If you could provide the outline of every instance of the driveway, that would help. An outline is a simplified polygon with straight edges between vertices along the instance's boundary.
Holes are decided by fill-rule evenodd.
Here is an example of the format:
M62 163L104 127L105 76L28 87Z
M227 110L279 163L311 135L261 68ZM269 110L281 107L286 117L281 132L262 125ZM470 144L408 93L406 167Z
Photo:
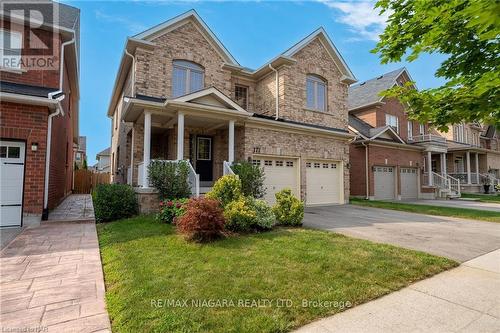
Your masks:
M500 213L500 203L481 202L472 200L414 200L412 201L397 201L401 203L420 204L425 205L443 206L447 207L462 208L482 210L492 211L496 211Z
M350 236L422 251L450 258L460 262L463 262L500 248L500 223L486 222L467 220L448 217L439 217L398 211L348 205L307 208L304 219L304 226L336 232Z

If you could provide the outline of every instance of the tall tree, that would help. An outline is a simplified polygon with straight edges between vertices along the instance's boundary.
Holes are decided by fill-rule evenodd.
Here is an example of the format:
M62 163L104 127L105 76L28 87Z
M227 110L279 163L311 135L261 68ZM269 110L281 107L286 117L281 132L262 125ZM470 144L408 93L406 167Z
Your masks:
M409 111L411 117L423 122L430 121L440 130L447 130L447 125L462 122L483 122L500 127L500 0L379 0L375 5L384 13L390 13L387 27L380 37L380 41L372 52L380 54L382 63L395 62L405 59L410 62L418 58L421 53L440 53L448 56L438 69L435 75L446 79L446 83L438 88L417 91L409 85L393 88L385 93L389 96L396 96L403 102L409 103L411 107Z

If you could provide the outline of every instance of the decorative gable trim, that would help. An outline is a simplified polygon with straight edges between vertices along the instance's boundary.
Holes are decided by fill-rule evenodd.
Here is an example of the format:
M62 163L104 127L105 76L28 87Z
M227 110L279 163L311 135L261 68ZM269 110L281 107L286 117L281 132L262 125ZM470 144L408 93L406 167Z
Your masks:
M403 143L404 145L405 142L397 133L392 127L387 125L387 126L384 127L380 129L371 129L374 130L378 130L378 132L370 138L370 140L374 140L382 135L382 134L387 133L401 143Z
M182 96L171 100L173 102L187 102L196 103L196 100L205 97L209 96L213 96L224 104L235 110L239 112L251 114L249 113L228 97L224 94L214 87L210 87L199 91Z

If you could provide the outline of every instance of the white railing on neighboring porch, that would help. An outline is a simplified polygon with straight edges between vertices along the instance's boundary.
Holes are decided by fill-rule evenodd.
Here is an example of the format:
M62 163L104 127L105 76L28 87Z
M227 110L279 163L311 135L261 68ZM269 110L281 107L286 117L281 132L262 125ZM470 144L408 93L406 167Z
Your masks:
M447 178L435 172L432 172L431 170L432 180L433 180L432 183L433 185L443 189L449 189L449 182Z
M234 175L234 171L232 170L231 165L229 162L225 161L223 163L223 175Z
M408 141L416 143L423 142L430 142L432 141L437 142L446 143L446 138L443 137L438 135L430 134L423 134L425 135L420 135L414 136L408 139Z
M449 175L442 175L435 172L431 172L430 177L432 177L432 185L442 190L448 190L450 195L455 196L461 196L460 184L460 180ZM429 174L425 173L423 176L423 180L425 185L429 185Z
M458 196L461 196L460 181L460 180L449 175L447 175L447 176L449 187L450 190L455 192Z

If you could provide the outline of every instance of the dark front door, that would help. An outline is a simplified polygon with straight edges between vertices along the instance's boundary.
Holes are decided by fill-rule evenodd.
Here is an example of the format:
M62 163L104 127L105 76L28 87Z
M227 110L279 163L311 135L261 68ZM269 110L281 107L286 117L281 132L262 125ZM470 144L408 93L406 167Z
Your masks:
M213 171L212 148L212 137L198 136L196 138L196 171L200 176L200 181L213 181Z

